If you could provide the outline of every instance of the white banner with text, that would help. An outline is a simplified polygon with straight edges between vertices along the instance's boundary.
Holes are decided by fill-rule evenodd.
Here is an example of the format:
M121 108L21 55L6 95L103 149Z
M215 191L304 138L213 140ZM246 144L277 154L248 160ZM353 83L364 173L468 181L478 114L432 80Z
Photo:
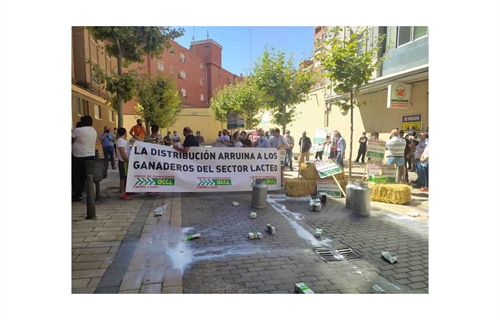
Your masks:
M251 191L255 179L264 179L268 186L268 190L281 190L280 155L277 149L265 148L223 148L191 147L188 153L181 153L171 147L143 142L136 142L131 149L127 175L126 192L220 192Z

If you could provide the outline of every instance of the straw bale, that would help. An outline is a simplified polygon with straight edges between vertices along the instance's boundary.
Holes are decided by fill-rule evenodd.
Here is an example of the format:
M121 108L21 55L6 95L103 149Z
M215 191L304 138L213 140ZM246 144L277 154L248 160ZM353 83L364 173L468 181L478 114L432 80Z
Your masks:
M297 197L309 195L315 195L317 188L315 180L307 180L303 178L298 178L294 179L289 179L285 180L285 192L287 196Z
M315 163L301 163L299 168L299 172L301 176L307 180L315 180L320 179L320 177L318 173L314 164ZM341 180L343 180L345 176L343 171L342 172L335 174L336 179L340 181ZM330 176L325 178L323 179L334 179L332 178L334 177ZM339 166L342 170L344 169L340 166Z
M410 202L411 198L411 190L410 186L403 184L368 184L371 190L370 195L370 200L395 204L405 204Z

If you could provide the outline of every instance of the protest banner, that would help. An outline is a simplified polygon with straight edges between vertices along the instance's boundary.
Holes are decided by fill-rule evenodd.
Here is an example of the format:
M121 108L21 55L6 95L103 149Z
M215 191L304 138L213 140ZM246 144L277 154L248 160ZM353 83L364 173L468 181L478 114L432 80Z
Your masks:
M380 164L368 164L368 176L370 181L377 183L395 183L397 170L396 169L396 165Z
M374 159L379 162L383 160L385 153L386 149L385 151L386 145L385 147L386 142L382 141L377 141L368 139L367 144L367 150L366 157L369 158Z
M328 159L328 160L316 162L315 165L317 171L321 179L329 176L333 176L338 173L342 172L342 169L337 165L333 159Z
M344 196L345 196L345 194L340 184L337 179L336 180L335 174L340 173L343 171L342 170L336 163L333 159L328 159L328 160L317 162L315 164L316 169L321 179L326 178L324 177L332 176L335 182Z
M331 197L338 198L340 198L342 193L341 192L341 188L334 183L334 180L328 179L318 179L317 182L317 196L320 197L321 193L323 193Z
M280 156L277 149L265 148L221 148L191 147L189 153L181 153L171 147L143 142L137 142L132 146L128 169L126 189L127 192L220 192L251 191L255 179L264 179L268 185L268 190L281 190Z

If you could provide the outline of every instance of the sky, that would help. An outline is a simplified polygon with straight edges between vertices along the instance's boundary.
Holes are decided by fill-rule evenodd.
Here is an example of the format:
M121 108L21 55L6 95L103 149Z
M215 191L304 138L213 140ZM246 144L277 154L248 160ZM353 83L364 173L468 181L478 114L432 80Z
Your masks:
M210 26L182 26L185 31L183 36L174 40L181 45L189 49L194 34L196 41L207 39L207 30L210 38L218 43L222 46L222 67L231 73L247 75L255 62L264 51L267 44L270 51L270 47L285 51L287 60L292 53L296 68L302 59L312 57L314 34L314 26L302 26L298 27L286 26L273 26L269 27L259 26L226 26L222 27Z

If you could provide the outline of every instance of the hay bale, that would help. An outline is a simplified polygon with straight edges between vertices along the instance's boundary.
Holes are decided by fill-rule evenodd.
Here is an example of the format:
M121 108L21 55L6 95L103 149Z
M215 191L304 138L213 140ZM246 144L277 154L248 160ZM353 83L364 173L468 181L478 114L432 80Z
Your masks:
M411 190L410 186L402 184L369 184L370 190L370 200L395 204L405 204L410 202L411 198Z
M301 163L299 168L299 172L301 176L307 180L315 180L320 179L320 177L317 171L314 163ZM339 173L335 174L336 178L339 182L345 178L344 172ZM334 179L332 178L334 177L330 176L325 178L323 179ZM339 166L342 170L345 170L340 166Z
M307 180L303 178L297 178L295 179L289 179L285 180L285 194L288 196L297 197L309 195L316 195L316 180Z
M301 163L299 169L300 176L307 180L313 180L315 181L320 178L315 166L314 163Z

